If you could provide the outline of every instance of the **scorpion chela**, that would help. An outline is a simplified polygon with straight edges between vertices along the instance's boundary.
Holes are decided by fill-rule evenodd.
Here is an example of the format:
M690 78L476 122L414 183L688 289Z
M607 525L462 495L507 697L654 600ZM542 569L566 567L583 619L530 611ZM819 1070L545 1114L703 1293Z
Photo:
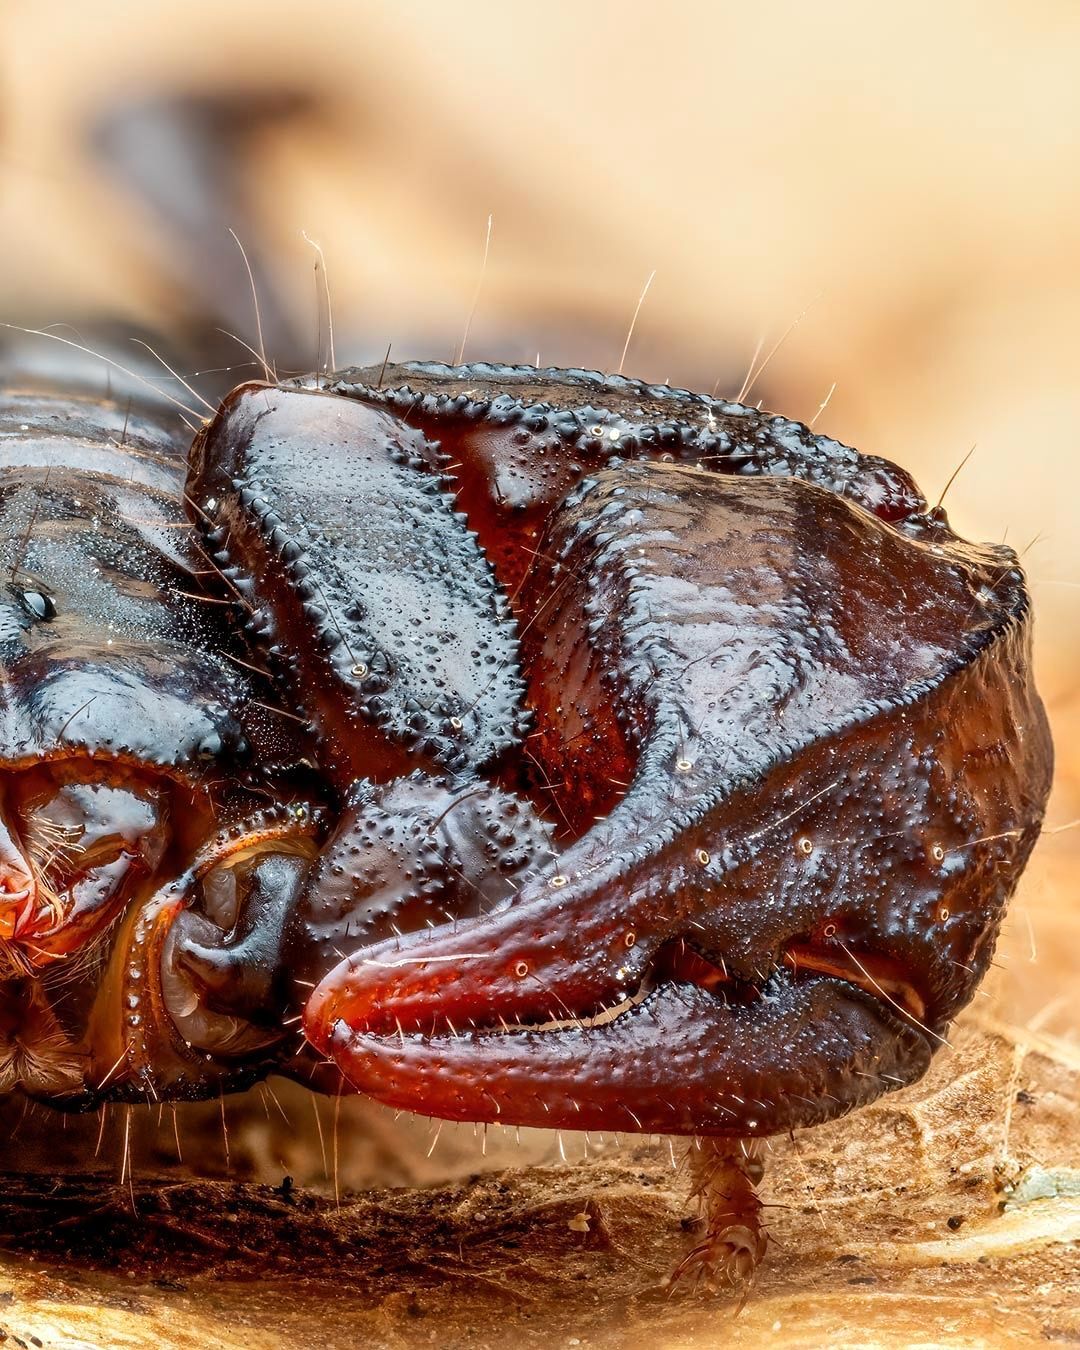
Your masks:
M1014 552L960 541L901 468L741 404L586 371L416 362L236 387L191 439L153 408L11 384L0 425L0 1085L67 1109L201 1097L245 1088L273 1070L325 1091L355 1090L397 1107L459 1120L698 1136L701 1183L713 1196L707 1235L688 1259L712 1275L747 1276L763 1252L755 1140L830 1119L918 1078L988 966L1004 909L1039 831L1052 772L1049 729L1030 674L1030 599Z

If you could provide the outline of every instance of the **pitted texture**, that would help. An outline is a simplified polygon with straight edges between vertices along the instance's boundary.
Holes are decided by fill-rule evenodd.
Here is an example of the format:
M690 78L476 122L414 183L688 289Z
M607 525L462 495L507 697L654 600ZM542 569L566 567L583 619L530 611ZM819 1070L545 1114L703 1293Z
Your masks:
M222 567L253 601L248 627L325 741L333 764L349 777L383 779L424 764L457 772L489 767L523 734L515 631L486 561L441 481L436 456L421 435L382 413L358 405L299 392L261 389L231 395L228 416L199 441L191 491L214 526L207 539Z
M643 1128L767 1132L833 1113L918 1072L987 966L1005 901L1034 841L1048 783L1042 713L1025 674L1027 598L1011 556L997 549L922 543L807 482L740 480L660 462L611 467L582 482L550 520L541 557L519 595L528 701L538 725L530 744L533 794L564 824L565 852L496 916L411 939L411 959L395 967L386 943L340 965L317 995L319 1025L355 1082L371 1070L385 1099L404 1106L434 1099L464 1118L537 1118L468 1068L486 1057L497 1079L514 1058L530 1082L558 1083L542 1099L561 1124L602 1122L587 1084L622 1083L628 1037L640 1043L660 1024L668 1053L653 1045L651 1094L624 1093L605 1121L641 1119ZM773 1082L743 1113L717 1114L717 1084L733 1077L726 1057L688 1076L685 1065L700 1051L701 1009L683 1023L676 984L715 987L709 1022L718 1053L739 1037L740 1081ZM836 998L842 978L850 1044L874 1045L861 1062L844 1060L814 1012ZM897 1046L870 1014L907 1018L904 1055L883 1067ZM484 1028L465 1039L423 1035L432 1018ZM807 1051L814 1038L832 1070L828 1092L815 1084L820 1062ZM379 1041L388 1023L416 1031L409 1045Z
M130 446L115 441L115 414L62 413L29 396L0 481L6 587L0 609L4 777L0 784L0 957L40 964L97 943L60 999L48 977L3 986L0 1013L63 1048L46 1067L13 1058L11 1071L45 1095L129 1100L215 1093L278 1069L333 1092L347 1085L402 1108L473 1121L748 1136L824 1121L920 1075L989 963L1003 911L1041 826L1053 758L1043 711L1031 679L1028 592L1011 549L964 544L903 471L779 417L700 395L591 372L418 363L234 390L196 440L181 491L174 445L138 420ZM104 802L126 804L127 832L88 817ZM85 862L71 840L93 839Z
M779 1075L770 1107L737 1113L724 1127L734 1134L824 1117L921 1070L910 1034L932 1049L986 966L1003 907L1036 836L1050 773L1045 720L1028 675L1029 616L1022 576L1009 549L963 545L902 470L770 414L688 392L590 372L412 363L295 382L309 397L346 398L424 436L426 471L440 473L491 565L519 627L529 736L510 749L497 777L549 824L559 856L516 877L512 899L485 914L453 902L435 924L400 875L425 886L438 835L421 829L413 859L366 871L355 941L308 1006L307 1034L334 1054L354 1083L398 1104L469 1118L581 1123L582 1104L646 1008L662 1009L669 1055L654 1051L651 1103L626 1099L620 1128L636 1116L657 1129L719 1128L711 1076L685 1086L687 1024L672 1013L680 986L714 990L716 1047L740 1025L763 1027L741 1051L745 1074ZM834 1070L830 1092L813 1076L808 1032L794 1040L765 1032L767 1004L809 1012L842 988L871 1051L858 1068L820 1042ZM474 1039L498 1077L510 1063L552 1085L529 1103L496 1091L471 1057ZM377 943L369 916L416 914L414 924ZM906 1027L903 1071L879 1013ZM781 1062L804 1074L803 1091L781 1085Z

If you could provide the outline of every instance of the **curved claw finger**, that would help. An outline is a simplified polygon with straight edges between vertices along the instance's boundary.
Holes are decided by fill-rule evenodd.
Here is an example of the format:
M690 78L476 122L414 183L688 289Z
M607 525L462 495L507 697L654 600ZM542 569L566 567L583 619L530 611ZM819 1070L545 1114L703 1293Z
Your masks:
M379 1034L354 1027L340 1017L321 1024L308 1013L307 1035L332 1057L355 1087L392 1106L452 1119L584 1129L764 1136L814 1123L879 1095L883 1077L908 1082L924 1072L931 1052L926 1039L871 998L841 981L819 976L796 982L777 974L764 997L749 1004L731 1004L701 987L666 984L640 1002L593 1020L464 1032Z

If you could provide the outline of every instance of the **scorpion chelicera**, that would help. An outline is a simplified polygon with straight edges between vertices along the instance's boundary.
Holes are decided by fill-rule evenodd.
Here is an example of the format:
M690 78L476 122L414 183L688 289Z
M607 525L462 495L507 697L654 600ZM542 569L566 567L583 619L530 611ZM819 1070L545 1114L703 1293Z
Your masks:
M583 370L412 363L236 387L190 443L156 412L16 387L5 396L0 454L0 1086L65 1108L195 1098L246 1087L273 1069L325 1091L355 1090L397 1107L464 1121L698 1135L714 1199L707 1236L691 1258L711 1273L748 1275L765 1245L752 1186L761 1169L753 1140L830 1119L919 1077L989 964L1004 908L1038 834L1052 773L1049 729L1031 678L1029 594L1012 550L962 542L901 469L759 409Z

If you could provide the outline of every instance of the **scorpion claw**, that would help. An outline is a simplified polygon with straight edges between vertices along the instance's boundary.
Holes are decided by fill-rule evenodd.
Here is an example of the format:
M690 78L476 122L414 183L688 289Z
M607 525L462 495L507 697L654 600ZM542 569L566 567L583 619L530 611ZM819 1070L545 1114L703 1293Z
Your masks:
M500 910L381 942L362 943L316 987L305 1012L305 1033L359 1088L397 1106L465 1120L729 1135L762 1135L827 1119L917 1076L990 957L1005 876L1019 873L1038 828L1026 782L1046 783L1040 712L1030 683L983 659L989 642L1007 644L1024 602L1018 572L1000 573L1004 554L926 546L804 483L701 479L682 467L640 463L602 470L564 503L546 527L544 557L521 590L522 615L558 613L558 623L523 625L523 665L537 718L536 751L573 837ZM999 614L972 620L972 591L997 577ZM793 655L789 638L808 610L829 620ZM992 768L989 740L1026 767L1010 782ZM991 880L973 846L986 840L999 850ZM953 752L931 754L947 724ZM916 614L909 587L928 598ZM769 548L760 535L767 507Z
M352 1085L392 1106L454 1119L584 1129L735 1136L766 1135L826 1119L878 1095L887 1079L909 1081L924 1072L931 1052L926 1038L872 998L838 980L819 976L796 982L781 972L754 1003L727 1003L724 996L693 985L664 984L640 1001L630 999L594 1018L556 1020L541 1024L472 1029L449 1008L440 1013L441 1031L396 1029L392 1002L380 1012L378 1032L341 1016L338 983L349 978L343 963L313 995L305 1017L305 1033L317 1048L333 1057Z
M900 471L773 416L683 392L579 372L422 365L236 388L190 446L148 420L145 453L127 454L128 419L80 402L63 438L34 433L57 409L33 399L0 475L0 897L0 970L11 1021L34 1024L33 1051L0 1064L0 1083L91 1103L203 1095L249 1083L276 1066L300 1078L320 1051L359 1089L400 1107L465 1120L751 1138L831 1118L918 1074L989 963L1004 906L1039 832L1053 759L1044 714L1031 681L1029 599L1012 550L961 542ZM709 1189L707 1237L683 1265L702 1280L747 1279L764 1243L753 1204L722 1209L737 1176Z

